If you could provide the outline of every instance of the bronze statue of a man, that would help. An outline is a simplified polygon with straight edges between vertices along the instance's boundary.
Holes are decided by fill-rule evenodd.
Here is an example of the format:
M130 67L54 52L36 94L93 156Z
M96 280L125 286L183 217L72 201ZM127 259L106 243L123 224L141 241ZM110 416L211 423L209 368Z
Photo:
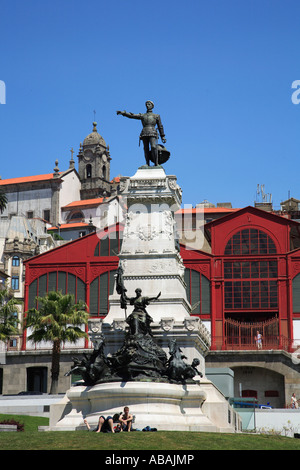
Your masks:
M166 141L163 125L162 126L160 115L158 114L154 114L153 111L154 105L152 101L148 100L145 104L146 104L147 112L145 113L134 114L134 113L123 111L117 111L117 114L133 119L141 120L143 128L140 134L140 140L143 141L146 164L149 166L151 160L156 166L161 163L164 163L169 157L169 153L164 147L157 144L158 138L158 133L156 127L157 126L162 142L165 143ZM163 157L159 158L159 154L161 154L164 153Z

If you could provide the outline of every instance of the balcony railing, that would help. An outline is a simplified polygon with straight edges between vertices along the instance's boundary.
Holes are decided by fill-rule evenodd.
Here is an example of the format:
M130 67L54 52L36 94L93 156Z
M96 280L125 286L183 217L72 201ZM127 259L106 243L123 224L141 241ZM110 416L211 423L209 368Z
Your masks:
M285 336L281 335L276 335L274 336L263 337L261 342L259 343L254 339L247 337L235 336L225 337L215 336L211 338L211 349L214 350L257 350L283 350L287 351L292 352L298 348L294 345L298 343L295 340L293 341ZM299 342L300 345L300 339Z

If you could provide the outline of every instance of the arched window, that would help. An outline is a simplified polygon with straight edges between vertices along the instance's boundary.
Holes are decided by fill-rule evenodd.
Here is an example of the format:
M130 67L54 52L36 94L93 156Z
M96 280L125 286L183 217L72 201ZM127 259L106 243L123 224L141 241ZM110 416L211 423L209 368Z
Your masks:
M46 296L47 292L56 291L61 291L63 294L68 293L74 295L75 301L76 302L80 301L78 300L86 301L86 286L84 282L78 277L74 274L62 271L55 271L44 274L32 282L29 287L29 295L28 308L37 307L36 301L36 297L41 297Z
M12 266L18 267L19 265L20 267L20 258L17 256L13 256L12 261Z
M257 229L243 229L232 236L226 245L224 255L253 255L272 254L276 254L276 247L274 242L269 235Z
M276 247L274 242L271 237L262 231L255 229L243 229L232 236L228 242L225 249L225 255L230 256L224 262L224 277L225 309L278 309L278 268L276 259L262 259L258 260L250 257L260 255L271 255L276 254ZM242 256L246 257L242 260L239 258L233 259L234 256Z
M210 314L210 281L203 275L199 272L192 269L186 268L184 277L186 284L187 299L190 303L192 308L192 314Z
M92 168L91 164L87 164L86 167L86 178L92 178Z
M102 170L103 179L106 179L107 169L106 171L106 167L107 166L103 165Z
M76 220L80 219L84 219L84 216L82 212L80 211L76 211L78 212L73 212L69 218L68 220L72 220L76 219Z
M103 316L108 314L109 308L109 296L113 294L116 270L112 270L104 273L99 276L93 280L90 286L90 316Z

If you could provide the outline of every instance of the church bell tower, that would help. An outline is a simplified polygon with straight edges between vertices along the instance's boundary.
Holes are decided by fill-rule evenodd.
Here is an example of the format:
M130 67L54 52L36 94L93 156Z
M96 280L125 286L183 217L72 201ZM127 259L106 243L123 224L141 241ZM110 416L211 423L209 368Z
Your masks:
M107 197L111 195L110 172L110 162L111 158L109 152L109 148L106 144L103 138L97 131L97 123L93 121L93 130L84 140L80 147L78 155L78 171L81 183L81 199L91 199L101 197Z

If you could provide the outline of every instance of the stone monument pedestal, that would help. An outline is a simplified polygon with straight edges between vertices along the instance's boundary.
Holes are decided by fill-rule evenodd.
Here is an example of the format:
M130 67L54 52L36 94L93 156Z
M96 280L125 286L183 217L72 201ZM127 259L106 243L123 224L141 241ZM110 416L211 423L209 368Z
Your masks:
M214 384L205 377L196 376L187 383L172 383L165 381L154 380L134 381L112 381L91 386L87 386L79 384L70 388L61 402L51 406L49 430L57 431L62 430L82 430L87 429L83 420L86 418L92 429L96 427L100 415L107 416L122 412L125 406L129 406L131 412L135 417L133 428L141 430L147 426L161 430L172 431L176 430L206 432L228 432L232 433L241 430L241 419ZM188 363L196 357L200 360L199 370L205 371L204 357L209 345L209 335L198 318L189 317L183 322L176 322L171 318L162 318L160 324L154 323L152 327L153 336L158 345L167 353L170 339L175 338L178 344L186 356ZM98 321L91 321L89 325L89 335L95 341L98 335L104 331L107 345L108 357L121 347L125 336L125 321L121 319L115 321L112 325L102 324Z
M145 426L149 426L160 431L166 430L208 432L235 432L237 420L233 415L230 423L228 419L229 411L235 414L216 387L210 381L206 380L204 382L187 385L150 382L115 382L96 385L92 387L76 386L67 391L66 397L62 402L51 406L52 415L49 430L64 431L83 430L87 429L83 421L87 420L92 429L96 428L100 415L109 416L123 411L124 406L129 406L131 414L135 415L134 429L142 430ZM57 422L54 422L53 417L62 413L67 407L69 399L73 409ZM205 401L206 412L202 409Z

